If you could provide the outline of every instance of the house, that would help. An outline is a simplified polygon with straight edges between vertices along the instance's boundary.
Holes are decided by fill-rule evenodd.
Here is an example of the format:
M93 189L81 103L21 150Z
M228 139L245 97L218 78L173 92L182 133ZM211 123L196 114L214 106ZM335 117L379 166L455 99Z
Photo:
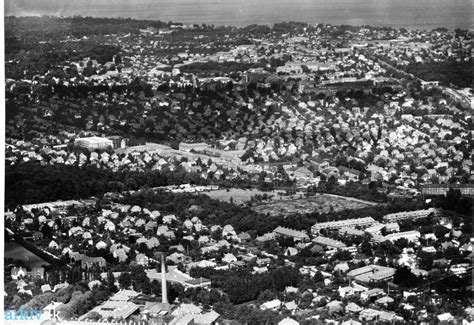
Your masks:
M239 234L238 237L240 239L241 243L246 243L250 241L251 240L251 236L246 232L243 232Z
M339 287L338 292L339 292L339 296L342 298L353 296L353 295L362 291L364 290L354 286L346 286L344 287Z
M365 308L367 309L362 310L359 315L359 319L364 322L369 322L378 320L378 319L380 315L380 311L369 308Z
M341 325L361 325L363 324L355 320L351 319L348 320L343 322L342 321Z
M37 231L33 233L32 237L34 242L42 240L44 237L43 233L39 231Z
M207 313L194 315L193 320L193 324L196 325L215 325L219 324L220 314L219 314L213 310L211 310L211 311Z
M298 250L296 248L292 247L289 247L285 250L284 255L287 256L294 256L298 254Z
M283 319L277 324L280 325L298 325L299 323L291 318L287 317Z
M282 303L281 302L279 299L275 299L275 300L264 302L260 307L261 310L273 310L275 311L280 309Z
M366 301L372 298L378 297L385 294L382 288L374 288L372 289L371 289L361 293L360 297L362 301Z
M147 248L151 249L156 247L160 245L160 244L159 240L155 237L151 237L153 238L148 239L146 243Z
M148 266L149 258L144 254L140 253L136 255L135 261L138 265L147 266Z
M54 249L59 249L59 247L58 243L57 243L53 240L49 243L48 247Z
M298 308L297 305L293 299L292 301L285 303L284 304L284 308L289 311L294 311Z
M359 176L361 172L357 170L351 168L343 167L345 166L340 166L338 167L339 173L340 175L346 177L351 181L357 181L359 180Z
M167 261L173 261L174 264L182 263L183 262L186 260L186 255L182 254L184 253L175 252L166 257ZM154 254L155 258L157 256L156 253Z
M104 249L108 246L107 245L104 241L100 241L95 244L97 245L95 245L98 250L103 249Z
M27 270L25 268L19 267L13 267L11 271L11 275L12 279L16 280L27 275Z
M45 284L41 286L41 289L42 293L49 292L53 291L52 290L51 286L49 284Z
M170 312L171 310L171 305L166 303L154 302L146 301L144 306L141 312L142 315L147 315L145 316L155 318L160 316L164 316Z
M154 221L150 221L152 220L148 221L145 225L145 230L147 231L149 231L147 230L152 231L157 227L157 223Z
M356 304L352 302L350 302L346 305L345 310L347 313L351 313L355 314L356 313L360 313L362 310L362 308Z
M261 236L256 237L256 241L260 243L262 243L273 240L275 239L276 235L275 233L267 233Z
M36 266L32 268L31 275L34 278L39 278L43 279L45 274L45 270L44 267L38 266Z
M222 262L229 264L237 261L237 259L233 254L229 253L227 255L226 253L222 259Z
M330 314L332 315L334 314L343 312L343 305L341 301L339 301L335 300L330 302L324 307L327 308Z
M123 262L127 260L127 253L124 248L116 248L111 251L114 258L117 258L119 262Z
M210 240L208 236L200 236L198 239L198 243L201 244L205 244L210 242Z
M399 316L392 312L381 311L379 315L379 320L383 322L387 322L394 323L398 321L403 321L403 318Z
M267 265L270 263L271 263L271 259L267 257L268 258L260 258L256 260L256 263L258 266Z
M81 261L81 267L84 268L90 268L95 265L99 267L100 268L102 268L106 266L106 260L102 257L93 257L85 256Z
M348 263L346 262L345 262L337 264L334 268L334 271L340 272L344 272L343 273L349 270L350 269Z
M179 252L180 252L184 253L185 251L185 249L183 245L179 244L180 245L173 245L169 247L169 249L170 251L175 250Z
M388 296L384 296L376 300L375 303L379 305L385 306L389 304L394 302L394 299Z
M229 264L233 265L231 266L238 267L243 267L247 264L243 261L236 261Z

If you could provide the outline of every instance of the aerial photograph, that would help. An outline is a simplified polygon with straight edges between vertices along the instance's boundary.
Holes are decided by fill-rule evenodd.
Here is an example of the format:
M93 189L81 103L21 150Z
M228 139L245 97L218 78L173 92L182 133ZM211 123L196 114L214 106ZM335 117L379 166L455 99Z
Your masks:
M2 118L4 136L2 159L3 214L3 306L1 323L9 325L251 325L474 324L473 261L474 141L474 2L469 0L3 0Z

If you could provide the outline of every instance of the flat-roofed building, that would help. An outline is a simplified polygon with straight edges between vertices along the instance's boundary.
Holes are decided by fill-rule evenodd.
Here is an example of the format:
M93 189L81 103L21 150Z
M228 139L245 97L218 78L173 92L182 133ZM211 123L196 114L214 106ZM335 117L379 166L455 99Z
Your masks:
M114 143L111 139L93 136L94 137L88 137L75 139L74 144L77 147L84 148L90 150L94 150L99 149L103 150L112 148L114 147Z
M114 150L115 149L120 148L125 148L127 145L127 140L124 138L120 136L109 136L108 139L112 141Z
M300 241L305 241L309 239L308 235L304 232L291 229L279 226L273 232L275 235L280 236L291 237L295 240Z
M401 212L389 214L384 216L383 219L386 222L393 222L401 220L406 220L410 219L413 220L427 217L432 214L437 214L438 210L434 208L428 208L430 209L411 211Z
M461 195L468 196L474 196L474 184L454 184L450 185L444 184L426 184L421 187L421 191L423 195L446 195L450 187L461 192Z
M387 235L378 239L377 241L381 242L386 241L394 242L400 239L404 238L408 240L410 242L417 242L421 236L420 232L416 231L405 231L407 232L402 232L390 234Z
M347 246L343 243L339 241L329 238L321 236L318 236L311 240L315 243L320 245L324 247L336 249L342 249L346 247Z
M319 232L319 230L324 229L339 229L345 227L368 227L377 222L371 217L363 217L365 218L350 219L334 221L319 223L314 224L312 227L312 232L315 233Z
M108 300L101 305L94 308L90 312L96 312L100 315L102 319L108 319L110 318L115 319L128 320L130 316L134 314L138 314L140 307L134 303L129 301L125 302L121 301L114 301ZM88 313L79 318L83 320L87 317Z
M363 267L352 270L347 273L347 278L355 280L365 283L373 282L384 281L391 279L395 273L396 269L388 267L376 265L368 265Z
M376 223L371 226L365 229L365 232L371 235L376 235L381 233L382 229L384 229L386 224Z
M338 230L339 234L344 235L362 236L366 234L365 233L364 231L353 228L345 227L343 227Z
M388 232L397 232L401 229L400 228L397 222L392 222L385 224L385 230Z
M299 74L301 74L303 71L301 65L302 67L302 63L300 62L286 62L284 66L280 66L276 68L276 72L279 73Z

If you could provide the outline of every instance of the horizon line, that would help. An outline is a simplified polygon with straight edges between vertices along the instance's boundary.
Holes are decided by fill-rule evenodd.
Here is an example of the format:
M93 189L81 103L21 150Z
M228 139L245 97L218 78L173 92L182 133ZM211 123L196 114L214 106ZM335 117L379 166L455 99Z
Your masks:
M284 20L268 23L254 23L240 26L227 24L215 24L202 22L200 23L194 22L168 21L168 22L158 19L150 19L116 16L94 16L72 15L66 16L54 14L27 14L23 15L11 14L4 14L4 18L54 18L65 19L80 18L103 19L131 20L149 22L155 22L183 24L189 24L201 26L203 25L207 25L215 27L226 27L243 28L254 25L259 26L269 26L280 23L305 23L311 26L321 25L360 27L389 28L397 30L404 29L412 31L432 31L438 29L445 29L449 31L453 31L457 29L464 30L470 32L474 31L474 27L468 28L457 27L452 29L445 26L440 26L428 29L405 27L395 27L388 25L378 25L364 24L360 25L344 24L339 24L319 22L310 23L310 22L294 20Z

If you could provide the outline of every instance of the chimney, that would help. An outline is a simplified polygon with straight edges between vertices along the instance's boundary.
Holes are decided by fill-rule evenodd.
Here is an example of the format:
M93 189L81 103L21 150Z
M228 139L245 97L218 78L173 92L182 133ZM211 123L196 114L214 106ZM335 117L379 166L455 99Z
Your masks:
M164 304L168 304L167 293L166 274L165 254L166 253L162 252L161 257L161 275L162 295L162 303Z

